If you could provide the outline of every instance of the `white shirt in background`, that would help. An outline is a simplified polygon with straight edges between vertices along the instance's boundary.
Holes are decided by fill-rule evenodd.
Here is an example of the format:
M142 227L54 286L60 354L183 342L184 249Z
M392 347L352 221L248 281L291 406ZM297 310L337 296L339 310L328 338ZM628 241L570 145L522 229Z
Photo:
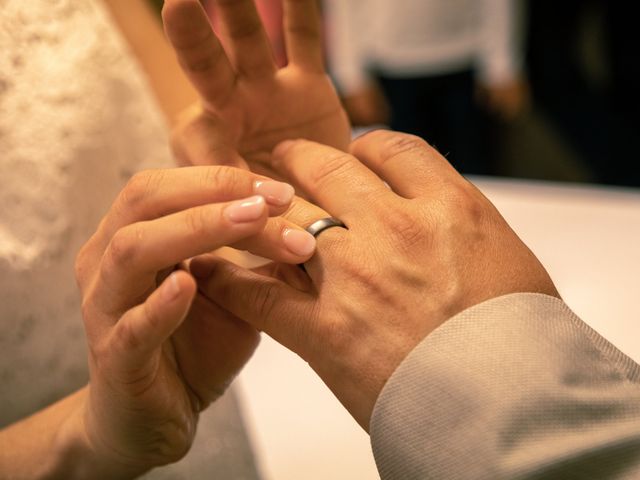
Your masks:
M374 68L391 77L407 77L445 74L468 69L476 70L482 83L493 85L513 80L521 68L519 40L520 21L518 17L521 5L519 0L325 0L325 14L328 32L328 49L330 70L343 94L355 92L369 81L369 69Z

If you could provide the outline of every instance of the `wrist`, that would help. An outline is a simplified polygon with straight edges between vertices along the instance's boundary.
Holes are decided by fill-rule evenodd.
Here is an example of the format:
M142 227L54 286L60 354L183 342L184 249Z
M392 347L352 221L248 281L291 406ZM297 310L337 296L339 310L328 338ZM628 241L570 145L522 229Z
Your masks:
M74 407L61 425L54 438L54 448L56 461L55 472L64 472L66 479L106 478L115 479L134 479L151 468L128 464L114 452L111 452L98 441L95 434L90 433L90 412L88 407L89 387L87 386L74 395Z

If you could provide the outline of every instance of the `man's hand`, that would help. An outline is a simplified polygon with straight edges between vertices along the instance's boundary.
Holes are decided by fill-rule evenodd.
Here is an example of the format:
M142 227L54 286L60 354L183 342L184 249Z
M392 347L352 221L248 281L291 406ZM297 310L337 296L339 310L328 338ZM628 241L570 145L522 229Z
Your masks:
M267 218L287 209L293 197L293 187L233 167L192 167L144 172L135 176L121 193L93 236L80 252L76 264L76 272L83 298L83 314L89 347L90 382L84 405L83 427L89 447L96 457L132 474L180 459L188 450L195 434L199 412L221 395L255 349L259 338L256 330L223 310L197 292L195 280L188 271L175 269L188 259L226 245L241 246L261 255L295 263L309 259L316 241L301 228L279 217Z
M317 252L305 266L309 276L306 285L298 269L274 264L271 271L252 272L218 260L209 261L209 278L199 277L200 289L217 304L265 332L306 359L364 429L368 429L370 416L380 390L401 361L422 339L453 315L488 299L515 292L535 292L559 296L544 267L505 222L493 205L434 149L417 137L378 130L353 142L350 155L306 140L282 143L274 152L274 165L301 186L303 192L329 214L342 220L348 228L331 228L319 234ZM289 219L306 226L313 221L303 207L286 212Z
M163 11L165 30L185 72L201 96L201 103L188 110L174 132L173 147L181 164L224 164L249 167L253 170L273 177L275 173L270 164L272 149L281 141L291 138L307 138L344 150L349 147L350 125L332 84L324 70L320 22L317 0L284 0L284 28L289 65L278 70L253 0L218 0L216 4L221 30L215 34L198 0L166 0Z

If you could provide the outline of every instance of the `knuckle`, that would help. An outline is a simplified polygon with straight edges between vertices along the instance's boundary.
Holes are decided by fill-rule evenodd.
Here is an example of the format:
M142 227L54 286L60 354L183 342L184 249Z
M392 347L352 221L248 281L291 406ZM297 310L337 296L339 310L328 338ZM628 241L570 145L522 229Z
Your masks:
M385 162L398 156L403 154L417 152L424 153L422 152L430 151L431 148L427 142L421 138L415 135L398 133L395 133L388 136L382 140L381 157L381 161Z
M467 221L479 221L484 217L485 213L484 203L480 199L478 194L470 184L456 182L448 186L445 198L445 209L449 217L455 219L459 219Z
M132 224L117 231L112 238L107 248L105 255L106 260L110 266L120 267L124 267L133 263L138 253L138 243L142 236L142 230Z
M307 227L316 220L327 215L316 207L311 205L305 201L295 197L288 210L280 216L302 227Z
M206 206L188 209L184 213L184 221L189 232L196 235L204 233L208 230L207 226L213 223L210 214L210 208Z
M146 170L134 174L123 189L120 196L120 203L125 208L134 208L140 205L149 197L150 193L159 187L162 183L164 175L163 170Z
M74 273L77 284L82 288L86 282L88 277L88 266L90 257L89 253L91 249L91 244L93 240L93 236L85 245L83 245L76 256L74 264Z
M204 56L199 57L190 57L186 59L181 62L184 68L188 71L195 73L204 73L213 70L216 65L217 61L219 57L208 55Z
M244 21L235 23L231 25L228 31L229 36L237 40L249 39L256 36L260 35L262 31L262 27L260 22L251 20L246 20Z
M120 322L113 331L115 343L121 351L134 351L140 348L144 344L144 340L139 336L137 331L132 326L131 322ZM145 316L149 315L146 306L144 308Z
M321 38L320 30L313 25L305 23L294 23L287 26L287 31L292 35L306 39L312 41L319 41Z
M393 214L385 218L386 228L390 230L390 237L396 243L402 246L406 250L425 243L428 237L428 230L420 218L408 212L401 210L396 210Z
M239 185L241 185L244 178L248 178L248 173L234 167L217 165L219 166L211 166L203 167L203 173L200 179L202 186L206 189L213 189L223 197L227 197L236 196Z
M354 158L343 152L336 152L327 153L323 158L320 158L310 177L313 186L321 189L329 183L336 177L349 175L354 166Z
M185 69L194 73L203 73L212 70L217 64L223 53L222 48L216 48L211 46L211 41L214 36L213 31L209 30L203 35L192 39L186 43L182 44L176 48L179 54L179 60L181 64Z
M262 319L263 325L266 325L272 316L277 304L277 286L271 283L267 283L258 288L252 289L250 292L250 304L254 305L255 311L260 317Z

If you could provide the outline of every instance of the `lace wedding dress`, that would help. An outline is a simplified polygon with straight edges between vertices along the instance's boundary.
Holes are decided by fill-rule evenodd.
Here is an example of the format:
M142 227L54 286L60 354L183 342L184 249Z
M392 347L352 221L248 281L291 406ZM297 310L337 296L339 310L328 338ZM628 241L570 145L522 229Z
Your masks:
M87 381L86 354L77 288L73 274L74 256L81 245L86 241L127 179L138 169L171 165L166 128L142 75L106 11L98 0L0 0L0 428L32 413L82 386ZM181 463L149 472L144 478L199 478L251 479L258 478L232 391L203 414L193 450Z

